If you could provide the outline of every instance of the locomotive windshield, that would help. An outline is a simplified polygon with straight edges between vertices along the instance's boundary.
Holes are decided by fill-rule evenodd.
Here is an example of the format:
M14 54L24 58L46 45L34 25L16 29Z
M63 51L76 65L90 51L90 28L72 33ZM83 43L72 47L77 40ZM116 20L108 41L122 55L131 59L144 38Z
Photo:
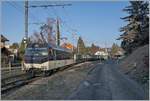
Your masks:
M32 56L30 55L39 56L44 56L48 55L48 51L47 48L27 48L25 54L27 56Z

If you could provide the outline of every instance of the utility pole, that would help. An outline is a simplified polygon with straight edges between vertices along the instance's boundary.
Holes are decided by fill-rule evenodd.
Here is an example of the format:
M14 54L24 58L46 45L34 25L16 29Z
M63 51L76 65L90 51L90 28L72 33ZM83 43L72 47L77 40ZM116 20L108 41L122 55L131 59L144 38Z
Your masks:
M108 52L107 47L107 43L105 41L105 51Z
M74 46L76 45L75 44L75 40L78 40L77 35L76 33L72 33L73 42L73 46ZM74 47L73 47L73 52L74 51Z
M59 19L57 17L56 26L57 30L56 35L56 45L59 46L60 46L60 34L59 23Z
M29 40L28 37L28 1L26 0L25 3L25 7L24 5L25 9L25 37L23 39L25 46L26 47Z
M26 0L25 3L25 37L28 41L28 1Z
M50 4L46 5L31 5L26 7L29 8L42 8L55 7L59 7L59 6L63 7L67 6L71 6L73 4ZM60 43L60 34L59 25L59 21L57 17L57 21L56 28L57 26L56 39L56 43L59 47ZM49 35L51 34L48 34L48 38L49 40L51 36ZM27 9L27 11L28 11L28 10Z

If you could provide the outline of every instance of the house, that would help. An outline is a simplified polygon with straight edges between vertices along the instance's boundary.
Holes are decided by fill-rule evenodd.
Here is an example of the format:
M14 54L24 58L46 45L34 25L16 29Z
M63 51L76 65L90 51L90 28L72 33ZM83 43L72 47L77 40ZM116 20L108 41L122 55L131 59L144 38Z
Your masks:
M72 44L68 43L65 43L60 46L63 48L64 48L72 50L74 47Z
M18 49L9 48L10 53L11 52L10 56L11 58L11 62L15 62L15 61L18 56Z
M107 49L103 49L105 48L101 49L100 48L97 52L96 51L94 55L100 56L99 57L104 59L108 59L109 55Z
M2 35L1 35L0 39L1 39L0 47L2 48L6 46L6 42L9 41L7 38Z
M121 48L120 47L116 53L115 53L114 57L120 59L124 57L124 55L125 51Z
M7 41L9 41L7 38L2 35L1 34L0 40L1 38L0 48L1 46L1 67L5 67L8 66L10 59L9 61L9 56L11 53L8 49L7 45L6 44Z

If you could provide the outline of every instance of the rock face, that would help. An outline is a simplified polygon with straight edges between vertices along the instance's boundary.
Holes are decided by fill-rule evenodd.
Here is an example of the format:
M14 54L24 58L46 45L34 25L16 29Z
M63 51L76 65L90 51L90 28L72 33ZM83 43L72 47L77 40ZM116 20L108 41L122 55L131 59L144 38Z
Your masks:
M145 45L145 46L140 47L134 51L133 52L133 53L128 56L123 60L121 61L119 65L120 65L121 71L126 74L130 76L128 77L130 77L135 80L143 86L146 91L144 91L148 93L149 77L149 45Z

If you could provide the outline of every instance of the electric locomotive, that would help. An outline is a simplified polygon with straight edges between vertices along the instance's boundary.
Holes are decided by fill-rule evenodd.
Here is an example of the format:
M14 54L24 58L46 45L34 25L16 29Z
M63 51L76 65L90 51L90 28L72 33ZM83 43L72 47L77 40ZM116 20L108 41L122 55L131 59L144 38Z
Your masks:
M75 63L75 60L73 59L73 55L71 51L67 49L62 48L57 46L54 46L50 44L46 43L42 44L36 43L32 43L28 45L27 46L27 47L25 51L24 60L24 65L22 69L29 73L33 76L38 72L38 73L41 72L45 75L43 76L47 75L51 75L49 74L51 73L55 70L64 66L69 65Z

